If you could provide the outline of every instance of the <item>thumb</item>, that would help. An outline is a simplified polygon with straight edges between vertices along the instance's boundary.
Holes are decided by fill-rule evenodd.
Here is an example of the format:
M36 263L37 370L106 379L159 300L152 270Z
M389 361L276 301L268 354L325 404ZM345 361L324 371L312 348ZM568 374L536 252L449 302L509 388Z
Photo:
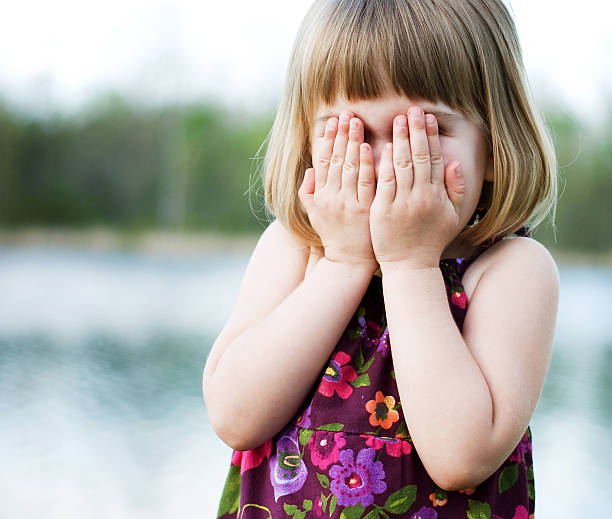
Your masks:
M445 184L448 196L454 206L456 213L458 213L465 194L465 181L462 173L460 164L458 162L454 162L447 166L445 173Z
M309 213L313 205L314 192L315 188L315 177L313 168L310 168L305 171L303 182L298 192L298 196L305 210Z

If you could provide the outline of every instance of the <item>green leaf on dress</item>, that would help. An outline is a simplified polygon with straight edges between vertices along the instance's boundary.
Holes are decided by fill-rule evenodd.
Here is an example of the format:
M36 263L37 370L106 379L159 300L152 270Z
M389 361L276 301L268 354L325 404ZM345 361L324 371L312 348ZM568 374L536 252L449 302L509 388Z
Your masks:
M285 512L288 516L292 516L296 513L297 509L297 505L292 505L285 503L283 506Z
M407 512L407 511L416 499L417 491L417 485L407 485L390 495L385 502L384 509L389 512L395 514L402 514Z
M327 499L323 493L321 493L322 507L322 511L324 512L326 511L327 503Z
M318 479L323 488L329 488L330 484L329 479L326 475L318 473L316 473Z
M534 474L533 465L530 465L527 472L527 478L530 482L531 481L534 479Z
M368 374L364 374L359 376L349 384L353 385L352 386L356 388L370 385L370 379Z
M341 511L340 519L360 519L366 509L360 504L357 505L346 507ZM331 511L331 506L330 509Z
M312 509L313 505L313 504L312 500L309 500L307 499L303 501L302 507L305 511L309 511Z
M328 423L330 424L325 424L318 427L317 426L317 430L330 431L335 432L343 430L344 424L340 423Z
M349 328L346 333L348 338L351 340L359 339L358 338L362 336L361 335L361 328L357 327L353 328Z
M364 519L380 519L380 515L378 509L374 509L366 515Z
M468 519L491 519L491 511L490 506L487 502L482 502L470 499L468 499L469 509L466 513Z
M335 510L337 502L337 497L334 495L333 495L330 502L329 511L330 517L332 516Z
M390 373L391 377L395 380L396 380L395 373L395 372L393 369Z
M528 495L531 500L535 500L535 490L534 483L531 481L529 481L528 484Z
M375 352L366 363L361 367L362 368L356 371L359 373L363 373L367 371L370 367L376 355Z
M518 464L515 463L504 468L501 473L499 477L498 485L500 494L510 489L514 486L518 479Z
M229 471L222 493L219 506L218 508L217 517L220 517L226 514L232 514L237 510L240 504L240 490L241 486L240 471L240 465L231 465Z
M405 438L409 436L408 428L407 427L406 422L402 420L398 426L395 433L396 436L399 435Z
M304 446L307 445L311 437L314 433L314 431L310 429L300 429L299 434L299 443Z
M364 360L362 346L360 345L357 351L356 357L356 361L355 365L357 372L361 372L362 368L363 368Z

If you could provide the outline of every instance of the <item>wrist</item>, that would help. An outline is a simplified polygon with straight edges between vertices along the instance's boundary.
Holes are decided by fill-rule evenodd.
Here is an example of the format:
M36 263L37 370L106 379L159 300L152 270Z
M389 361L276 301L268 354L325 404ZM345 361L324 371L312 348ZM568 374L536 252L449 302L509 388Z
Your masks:
M325 256L320 259L320 261L331 266L339 271L361 275L371 278L378 269L379 265L375 260L371 261L363 260L365 261L349 261L336 259Z
M439 260L429 259L403 259L403 260L380 262L380 268L383 275L386 273L390 274L396 272L431 270L439 270Z

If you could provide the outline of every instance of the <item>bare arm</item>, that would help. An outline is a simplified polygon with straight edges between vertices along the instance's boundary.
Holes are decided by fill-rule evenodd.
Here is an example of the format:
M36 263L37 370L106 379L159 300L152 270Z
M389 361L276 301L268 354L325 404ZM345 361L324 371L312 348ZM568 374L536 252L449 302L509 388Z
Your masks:
M204 396L212 425L222 440L236 450L248 450L261 445L284 427L297 411L318 377L364 294L372 277L371 271L363 270L323 258L318 261L304 281L284 296L277 293L270 301L261 295L270 290L278 273L279 242L271 239L256 248L246 273L233 317L226 328L238 329L248 313L266 313L254 322L249 318L250 324L238 334L222 333L216 341L205 368L203 382Z
M450 313L443 278L439 269L422 270L390 269L382 265L384 295L398 388L406 420L416 448L430 476L445 490L459 490L475 486L489 477L511 453L525 432L541 393L550 359L558 299L558 271L549 253L535 241L525 238L514 238L498 244L487 269L479 280L468 308L462 337Z

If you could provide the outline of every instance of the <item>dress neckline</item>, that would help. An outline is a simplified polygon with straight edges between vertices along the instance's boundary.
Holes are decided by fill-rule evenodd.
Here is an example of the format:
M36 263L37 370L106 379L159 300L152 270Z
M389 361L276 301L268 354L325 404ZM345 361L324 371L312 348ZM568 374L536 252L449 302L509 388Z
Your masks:
M444 258L440 260L440 267L444 268L445 267L453 266L464 269L471 263L481 254L497 242L509 236L520 236L531 237L531 229L527 226L523 226L518 229L509 235L501 234L494 235L479 246L476 249L470 256L462 257L456 257ZM373 273L373 277L382 280L382 275L380 276Z

